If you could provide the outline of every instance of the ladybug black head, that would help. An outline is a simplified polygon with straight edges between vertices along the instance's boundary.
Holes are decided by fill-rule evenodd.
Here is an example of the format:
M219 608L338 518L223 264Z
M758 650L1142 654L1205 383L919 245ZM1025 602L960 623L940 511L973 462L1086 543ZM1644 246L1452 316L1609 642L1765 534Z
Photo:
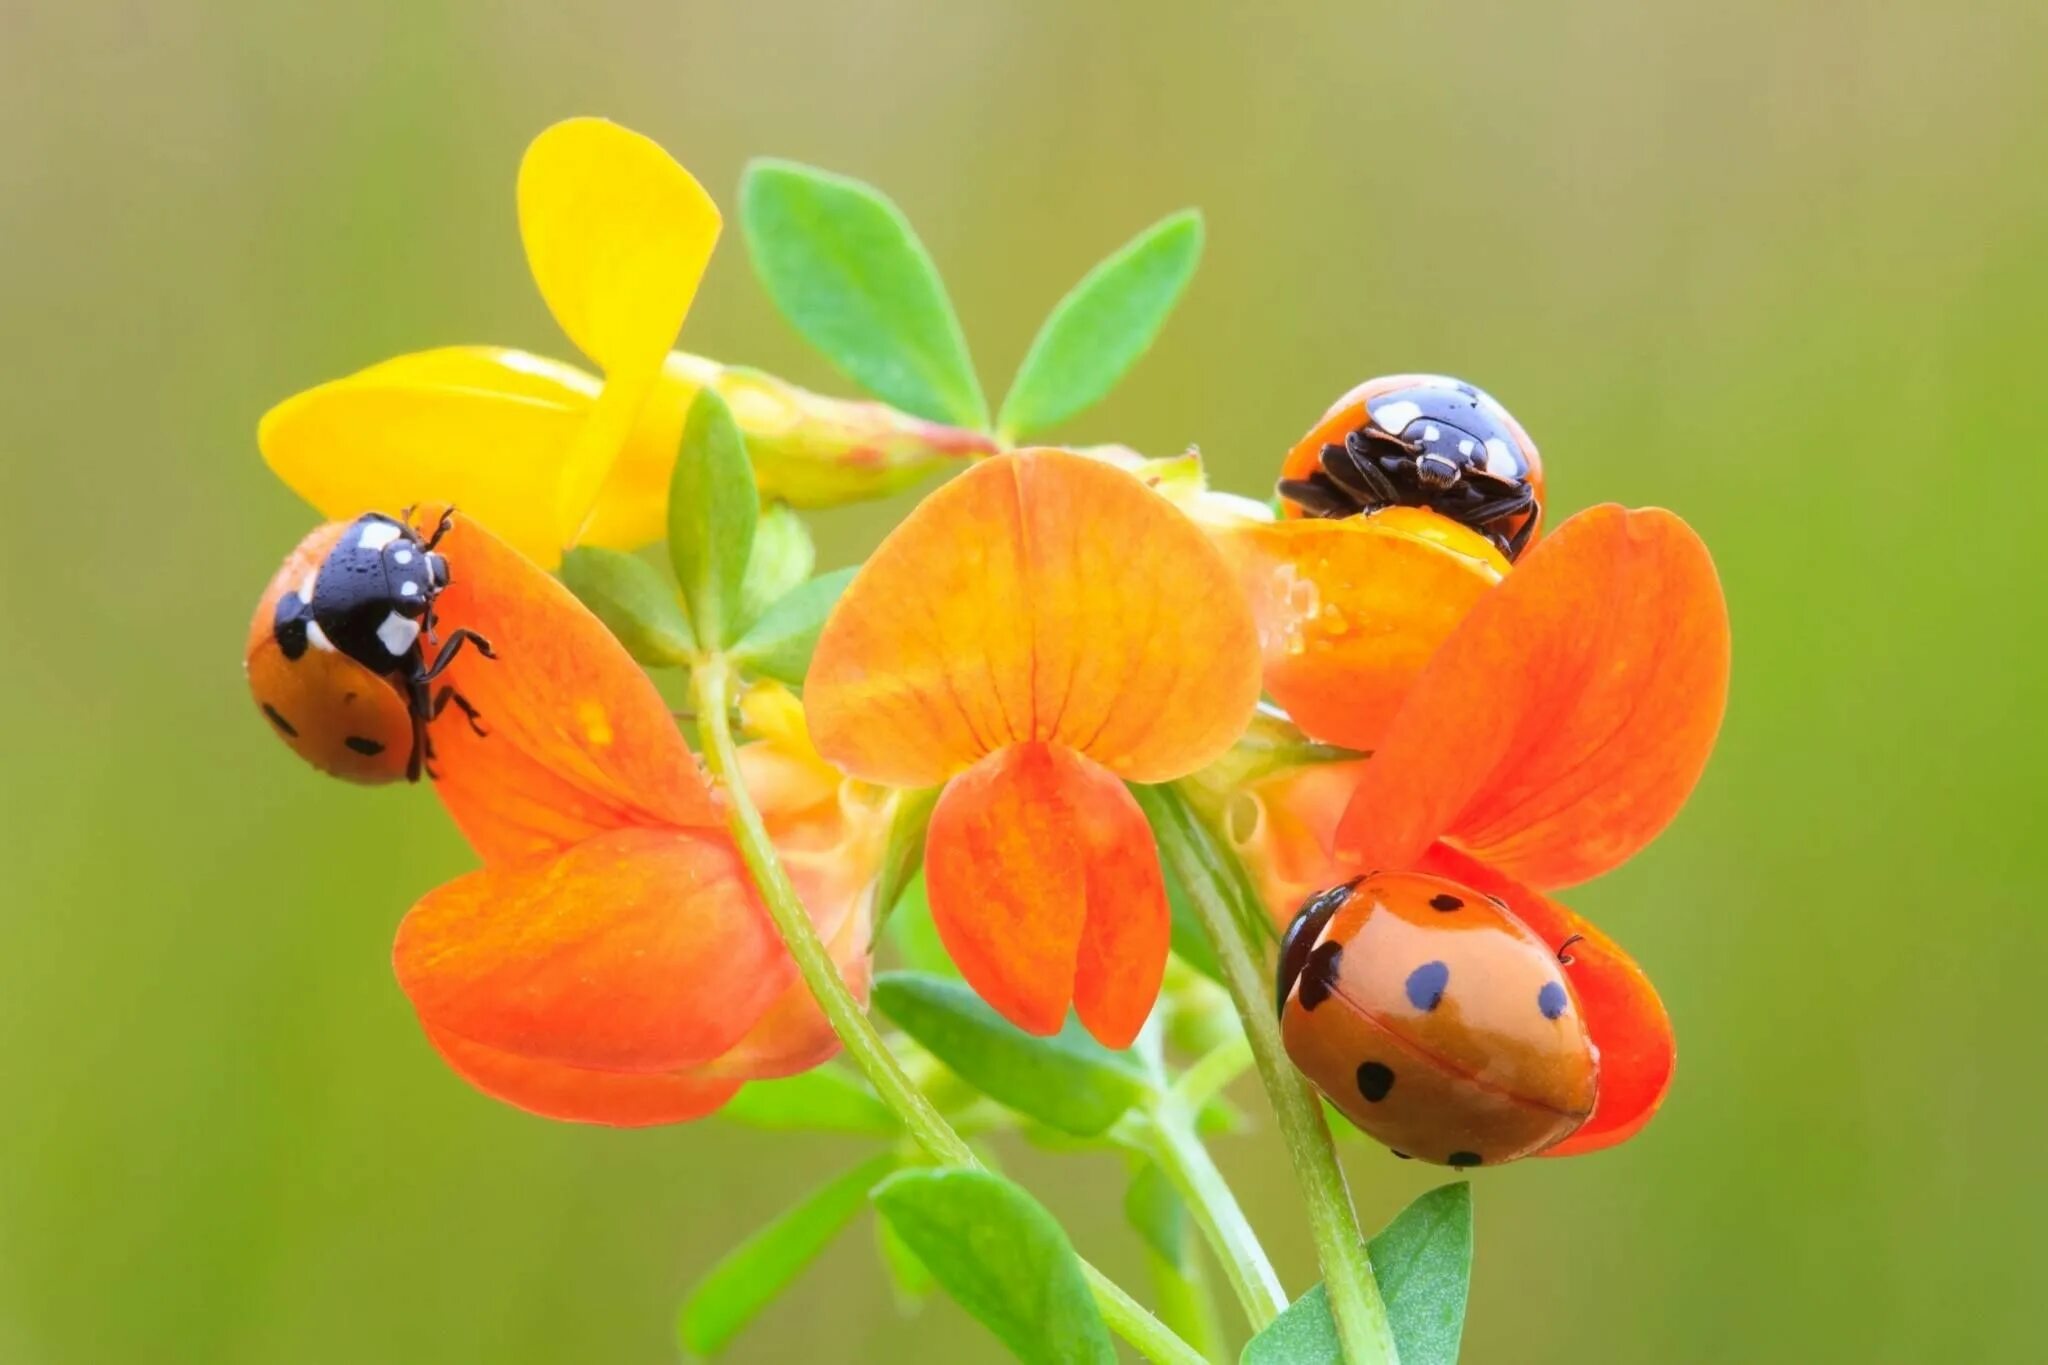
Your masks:
M1284 1011L1286 1001L1327 923L1349 900L1353 891L1365 878L1359 877L1306 898L1282 939L1276 981L1278 1010Z

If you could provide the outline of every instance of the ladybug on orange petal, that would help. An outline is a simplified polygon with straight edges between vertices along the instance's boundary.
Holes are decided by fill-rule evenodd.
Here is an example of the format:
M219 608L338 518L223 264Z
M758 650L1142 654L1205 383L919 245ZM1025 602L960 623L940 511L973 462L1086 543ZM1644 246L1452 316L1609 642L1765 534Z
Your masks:
M1501 404L1471 384L1441 375L1396 375L1369 380L1350 391L1293 447L1284 461L1278 492L1298 515L1332 518L1368 515L1390 506L1420 506L1484 534L1512 561L1525 549L1541 521L1542 469L1538 451L1525 430Z
M404 520L375 512L319 527L288 556L258 604L245 649L246 670L256 701L281 738L306 760L329 774L360 782L416 781L432 753L426 726L452 701L479 734L485 733L475 708L450 685L435 691L431 684L467 644L494 658L488 641L470 629L453 630L430 665L423 645L439 643L434 601L449 582L448 564L435 548L453 524L451 511L425 540Z
M1309 898L1284 937L1278 973L1279 1008L1286 1049L1297 1066L1354 1124L1401 1155L1455 1167L1499 1164L1538 1152L1568 1137L1591 1113L1597 1092L1598 1060L1557 954L1500 904L1441 877L1402 873L1363 876Z

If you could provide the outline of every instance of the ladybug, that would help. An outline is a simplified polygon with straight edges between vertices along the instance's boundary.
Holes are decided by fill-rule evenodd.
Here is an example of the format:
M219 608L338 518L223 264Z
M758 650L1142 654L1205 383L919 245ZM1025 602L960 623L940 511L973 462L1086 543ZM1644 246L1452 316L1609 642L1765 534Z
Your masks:
M453 702L478 734L486 733L476 709L450 685L435 692L431 684L467 644L494 658L489 642L472 630L454 629L430 665L423 645L439 643L434 601L450 580L448 563L435 549L452 525L452 511L442 517L431 538L423 539L406 521L375 512L315 529L287 558L260 600L247 640L244 664L256 702L281 737L305 760L333 775L359 782L417 781L432 753L426 725Z
M1298 1068L1357 1126L1401 1155L1453 1167L1496 1165L1538 1152L1570 1136L1592 1111L1597 1091L1598 1060L1559 956L1499 902L1439 877L1375 872L1308 898L1285 935L1278 969L1278 1004L1286 1049Z
M1471 384L1444 376L1400 375L1369 380L1344 395L1286 456L1277 490L1296 515L1335 518L1372 513L1389 506L1424 507L1486 536L1512 562L1526 547L1541 521L1542 475L1539 453L1524 429L1497 401Z

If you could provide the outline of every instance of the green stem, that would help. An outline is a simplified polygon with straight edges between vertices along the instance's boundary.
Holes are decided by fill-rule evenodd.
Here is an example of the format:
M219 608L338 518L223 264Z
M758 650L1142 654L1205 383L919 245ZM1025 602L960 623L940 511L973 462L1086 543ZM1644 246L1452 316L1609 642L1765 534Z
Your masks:
M1287 1057L1263 970L1255 959L1241 925L1265 914L1242 864L1175 786L1133 787L1152 822L1162 850L1187 889L1223 971L1303 1193L1326 1291L1348 1365L1398 1365L1398 1354L1364 1240L1318 1099Z
M1179 1238L1180 1252L1178 1259L1169 1259L1147 1244L1144 1253L1159 1317L1192 1346L1217 1365L1233 1358L1222 1335L1202 1266L1196 1251L1197 1242L1192 1228L1185 1228Z
M1254 1333L1266 1326L1289 1301L1270 1261L1228 1185L1192 1128L1192 1113L1170 1099L1163 1103L1150 1124L1148 1151L1191 1212L1222 1267Z
M1183 1072L1173 1086L1174 1094L1191 1112L1198 1113L1214 1096L1238 1077L1254 1061L1250 1041L1241 1033L1237 1033L1201 1056Z
M725 793L731 832L774 926L849 1057L927 1155L940 1164L978 1169L981 1165L965 1141L909 1079L839 974L775 851L761 817L743 783L731 724L732 674L727 660L716 655L694 661L692 686L698 732L706 765ZM1080 1266L1109 1327L1147 1358L1162 1365L1205 1365L1203 1356L1174 1334L1132 1297L1085 1260Z

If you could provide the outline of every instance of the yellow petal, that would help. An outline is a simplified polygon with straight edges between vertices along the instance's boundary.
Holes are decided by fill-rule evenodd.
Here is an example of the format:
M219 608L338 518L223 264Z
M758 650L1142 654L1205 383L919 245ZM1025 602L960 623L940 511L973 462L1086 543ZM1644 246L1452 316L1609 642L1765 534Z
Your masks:
M580 349L606 372L606 388L563 471L557 511L566 523L580 529L630 433L688 311L722 225L718 210L700 184L655 142L607 121L581 117L553 125L532 142L521 166L517 193L522 236L534 279L557 321Z
M257 441L267 464L290 487L330 518L347 518L369 509L395 511L416 503L451 503L547 569L556 566L564 542L553 499L563 458L584 425L588 402L575 405L504 390L450 386L406 377L402 362L389 362L399 369L328 383L289 398L263 415Z
M602 383L582 369L550 358L511 348L481 345L458 345L405 354L371 366L349 377L355 381L373 380L422 386L485 389L581 409L597 396Z

